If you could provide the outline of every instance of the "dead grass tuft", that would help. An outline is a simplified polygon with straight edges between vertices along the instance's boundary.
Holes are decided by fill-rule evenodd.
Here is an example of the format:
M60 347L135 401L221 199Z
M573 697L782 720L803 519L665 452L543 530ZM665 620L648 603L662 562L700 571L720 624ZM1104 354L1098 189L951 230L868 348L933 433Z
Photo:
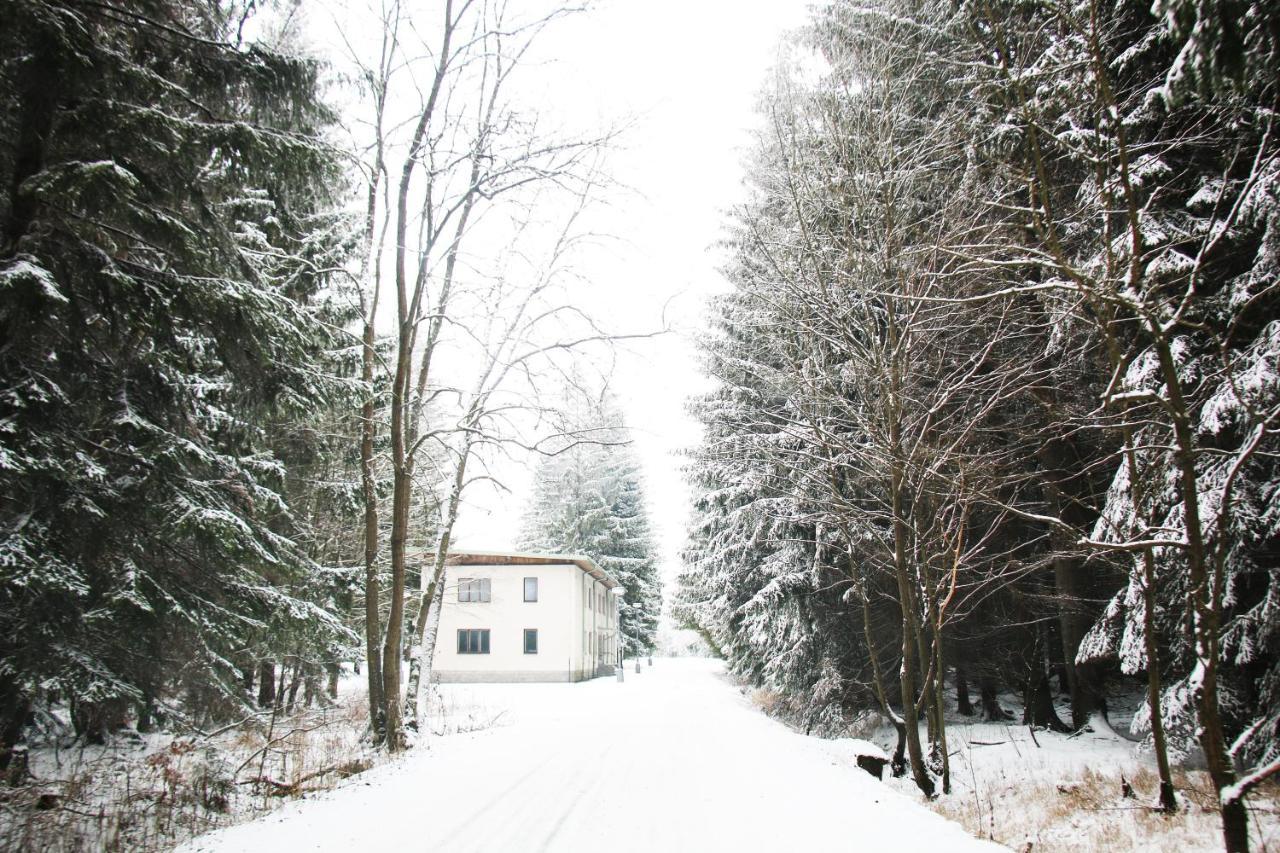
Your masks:
M756 687L750 691L750 700L766 714L770 716L777 716L783 711L786 704L785 698L777 691L761 687Z

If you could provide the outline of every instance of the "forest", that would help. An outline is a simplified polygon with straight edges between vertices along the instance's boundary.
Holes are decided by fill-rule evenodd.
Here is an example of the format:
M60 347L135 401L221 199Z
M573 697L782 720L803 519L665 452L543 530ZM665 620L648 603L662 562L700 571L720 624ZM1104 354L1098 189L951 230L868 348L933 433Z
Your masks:
M621 586L622 651L640 674L666 619L698 633L744 693L754 687L795 731L840 741L870 712L892 738L890 768L923 804L951 796L958 717L1075 737L1125 724L1157 776L1156 813L1170 817L1189 808L1188 771L1204 772L1225 850L1258 849L1260 797L1273 797L1280 763L1280 5L1262 0L833 0L815 5L761 76L757 128L743 164L745 201L723 215L723 289L711 291L696 347L708 388L687 403L701 435L683 462L692 511L680 567L664 565L646 464L627 422L636 409L611 373L623 347L663 346L670 328L615 324L593 314L579 265L599 243L597 210L622 204L609 159L626 141L626 122L574 125L538 113L544 38L595 8L502 0L341 3L318 0L0 0L0 850L162 849L412 754L430 737L501 729L503 712L466 711L431 673L459 519L531 471L516 548L588 555ZM615 739L622 749L655 749L637 725Z
M946 719L952 689L961 714L1003 719L998 692L1019 694L1022 723L1067 732L1105 724L1110 694L1129 685L1145 691L1135 722L1158 766L1161 808L1178 809L1170 766L1191 759L1206 769L1219 796L1225 849L1249 849L1245 795L1280 768L1280 493L1280 290L1280 166L1275 134L1280 11L1274 4L1194 2L840 2L816 12L800 49L776 71L760 98L764 123L747 165L750 199L731 216L728 233L730 294L714 308L714 330L701 349L715 388L692 403L706 433L690 464L698 496L677 609L747 680L780 689L804 726L838 725L847 709L877 707L899 730L894 764L927 796L951 790ZM1068 714L1054 707L1058 692L1070 695Z

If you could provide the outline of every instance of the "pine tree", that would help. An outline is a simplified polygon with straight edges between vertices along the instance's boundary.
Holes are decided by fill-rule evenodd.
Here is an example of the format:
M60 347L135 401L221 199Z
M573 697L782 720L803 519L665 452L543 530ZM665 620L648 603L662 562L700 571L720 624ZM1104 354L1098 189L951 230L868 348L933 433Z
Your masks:
M621 482L615 490L606 521L605 531L597 546L598 563L622 584L625 594L620 604L619 620L624 655L639 656L653 651L661 604L661 588L658 572L656 549L651 534L638 467L631 459L625 459Z
M639 655L653 651L661 605L661 588L657 551L652 538L645 502L640 467L626 447L609 444L581 444L543 460L536 474L533 499L524 517L519 545L522 549L558 553L580 553L592 558L622 584L625 593L620 604L620 625L624 655Z
M201 716L241 702L243 654L283 625L343 637L342 625L301 591L314 564L289 534L299 526L283 497L285 470L271 449L271 422L306 419L347 390L325 355L344 343L334 330L348 301L337 276L351 228L334 210L339 160L321 137L331 116L317 98L317 65L238 41L239 19L228 6L183 0L90 4L52 0L5 0L0 37L0 184L0 372L5 390L0 406L0 707L6 757L33 702L69 702L79 729L94 738L123 720L130 705Z

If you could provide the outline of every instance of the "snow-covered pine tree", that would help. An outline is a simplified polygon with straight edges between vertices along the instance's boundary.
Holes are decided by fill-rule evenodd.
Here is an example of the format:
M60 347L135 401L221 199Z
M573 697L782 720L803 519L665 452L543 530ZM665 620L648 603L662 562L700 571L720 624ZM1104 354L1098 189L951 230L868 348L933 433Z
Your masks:
M584 443L542 460L535 478L533 499L524 516L518 546L524 550L586 554L623 584L625 594L619 608L624 655L634 656L653 652L662 598L658 559L645 504L641 466L625 445ZM608 419L608 434L623 434L617 415Z
M1077 12L1046 4L973 7L980 19L972 30L1003 72L995 82L1011 109L1002 125L1016 129L1022 141L1002 155L1010 167L1010 210L1019 206L1034 243L1025 260L1044 269L1048 283L1076 299L1075 316L1091 324L1108 357L1108 383L1088 426L1124 434L1092 543L1130 556L1128 581L1080 647L1080 662L1118 660L1126 673L1161 674L1164 692L1151 688L1174 747L1199 747L1221 799L1226 849L1248 849L1247 816L1235 773L1259 760L1276 770L1276 656L1260 652L1276 643L1274 549L1277 430L1280 420L1276 311L1276 236L1280 215L1274 109L1280 78L1275 64L1277 11L1271 3L1244 3L1230 13L1217 2L1082 4ZM1139 724L1157 719L1150 703Z
M350 228L331 213L339 175L336 153L320 138L330 115L317 98L317 65L239 40L243 16L253 5L172 0L90 4L52 0L6 0L0 4L0 177L0 372L5 390L0 406L0 760L4 763L34 702L70 702L78 728L95 738L140 707L200 716L241 703L244 656L273 624L306 625L335 637L345 630L326 611L296 594L314 564L286 533L294 527L282 496L284 471L269 447L268 424L285 416L300 420L345 390L323 357L341 344L334 330L338 263Z
M620 628L623 639L623 654L629 656L639 656L653 651L661 606L661 583L658 573L657 550L652 536L644 499L639 466L626 450L615 450L623 463L621 480L612 497L605 531L597 550L599 564L622 584L626 592L620 604Z
M706 370L717 386L690 406L703 425L703 439L693 451L687 475L695 490L694 513L673 613L678 622L701 633L739 676L778 692L778 708L806 727L838 722L847 701L873 702L860 618L852 618L844 598L850 587L835 564L846 565L829 520L832 508L819 497L825 487L801 415L804 371L839 372L805 345L824 338L796 331L806 310L795 299L815 258L806 255L804 227L795 220L791 191L797 183L814 213L812 226L822 228L836 205L808 195L814 184L837 183L823 173L822 144L810 132L820 124L807 113L814 95L791 77L793 69L783 68L775 75L775 89L762 97L769 118L750 166L751 198L734 216L729 241L732 254L725 272L734 289L716 302L711 328L701 341ZM791 157L803 162L788 172Z

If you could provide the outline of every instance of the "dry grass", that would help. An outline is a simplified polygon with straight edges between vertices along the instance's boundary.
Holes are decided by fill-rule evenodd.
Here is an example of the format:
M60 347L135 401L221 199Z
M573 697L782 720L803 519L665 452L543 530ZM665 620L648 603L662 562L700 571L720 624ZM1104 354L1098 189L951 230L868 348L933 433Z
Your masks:
M753 704L760 708L764 713L770 716L779 716L784 709L786 702L785 697L776 691L761 687L756 687L751 690L749 698Z
M109 746L34 750L32 757L34 780L27 785L0 790L0 851L145 851L167 849L193 836L248 819L270 810L285 799L332 787L340 780L371 767L374 755L360 739L367 725L367 709L358 695L331 707L300 712L289 717L264 715L215 736L154 736L138 742L123 739Z
M1176 815L1165 815L1152 806L1158 801L1158 780L1153 770L1139 767L1128 774L1112 769L1098 770L1085 767L1080 772L1050 781L1021 778L995 778L975 789L934 800L932 808L980 837L991 839L1018 851L1049 853L1060 851L1129 851L1171 850L1186 851L1221 849L1217 798L1205 772L1174 771L1181 809ZM1252 846L1255 851L1280 851L1280 787L1273 785L1259 790L1250 800ZM1132 794L1126 797L1121 778L1132 787Z

